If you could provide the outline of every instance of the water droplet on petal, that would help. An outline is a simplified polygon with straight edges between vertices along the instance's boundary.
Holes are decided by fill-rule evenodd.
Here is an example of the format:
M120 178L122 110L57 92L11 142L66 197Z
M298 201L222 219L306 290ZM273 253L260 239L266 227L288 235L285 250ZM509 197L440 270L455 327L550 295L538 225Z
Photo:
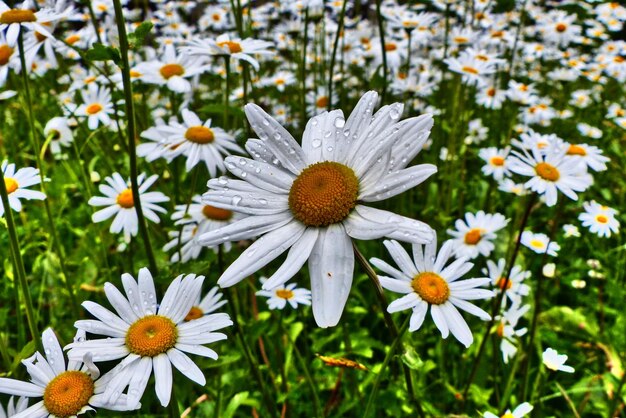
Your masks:
M234 195L232 199L232 204L236 206L242 201L242 197L238 195Z
M313 139L311 143L311 144L313 148L318 148L320 147L322 143L321 139Z
M342 117L337 117L334 122L334 126L337 128L341 128L345 126L345 119Z

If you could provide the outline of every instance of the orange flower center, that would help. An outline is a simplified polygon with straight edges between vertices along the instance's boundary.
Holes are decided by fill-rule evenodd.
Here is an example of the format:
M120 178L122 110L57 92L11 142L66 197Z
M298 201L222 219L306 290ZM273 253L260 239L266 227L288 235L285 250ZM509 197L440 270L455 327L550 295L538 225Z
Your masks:
M134 203L132 191L131 189L126 189L123 191L118 195L116 199L116 203L123 208L129 209L130 208L134 207Z
M11 9L6 11L0 15L0 24L9 24L20 23L33 22L37 21L37 18L33 11L29 10L15 9Z
M464 238L464 242L469 245L476 245L481 239L483 230L479 228L475 228L471 229L466 233Z
M329 100L328 96L322 96L318 98L316 102L316 107L321 108L325 108L328 106Z
M462 71L468 73L477 75L479 72L476 68L469 66L463 66L462 69Z
M490 163L495 166L503 166L505 161L505 160L503 157L499 156L495 156L490 159Z
M565 24L561 23L560 23L555 26L556 31L561 33L566 31L567 27Z
M70 45L73 45L81 39L82 38L78 35L74 34L69 36L65 39L65 42Z
M241 44L239 42L231 41L221 41L223 42L218 42L217 45L221 48L225 48L223 47L227 46L231 54L239 53L243 51Z
M488 96L493 97L494 97L496 93L496 89L494 88L489 88L486 93Z
M86 107L85 112L89 115L93 115L98 113L103 110L103 106L101 104L97 103L93 103Z
M414 291L424 300L430 304L440 305L446 302L450 296L450 292L448 284L442 277L435 273L431 272L423 272L415 276L411 282L411 285Z
M585 149L579 145L571 144L568 149L567 154L569 155L573 155L586 156L587 154Z
M193 306L190 310L189 312L184 319L184 320L188 322L189 321L195 320L200 318L203 317L204 313L201 308L197 307L198 306Z
M14 179L13 178L5 177L4 182L5 182L5 186L8 194L10 194L17 190L19 186L18 182Z
M43 402L47 412L56 417L65 418L75 416L87 405L95 390L95 386L91 377L85 373L80 371L72 370L63 372L50 381L47 385L44 391Z
M162 66L160 70L159 69L161 76L162 74L163 78L168 79L174 76L181 76L185 74L185 70L181 65L177 64L167 64L163 66Z
M596 218L597 222L604 224L608 223L608 217L604 215L600 214L601 215L597 215Z
M275 292L277 297L287 300L291 299L294 295L293 291L286 289L280 289Z
M215 207L210 205L205 205L202 210L203 215L207 218L212 220L221 221L227 221L231 219L233 215L233 212L229 210Z
M500 277L496 284L497 287L503 290L507 290L511 288L513 283L512 282L510 279L508 280L504 277Z
M195 126L188 128L185 134L185 137L188 141L199 144L206 144L211 143L215 140L215 135L211 129L204 126Z
M6 44L2 44L4 45L0 45L0 66L2 66L8 64L10 58L14 51L14 49L10 47Z
M393 51L397 50L397 45L394 43L386 43L385 46L385 51L390 52L388 51Z
M125 343L130 352L145 357L153 357L166 352L175 346L178 338L178 331L176 326L169 318L158 315L149 315L139 319L130 326L125 337Z
M550 164L544 162L540 162L535 166L535 170L538 176L545 180L555 182L560 178L560 174L557 168Z

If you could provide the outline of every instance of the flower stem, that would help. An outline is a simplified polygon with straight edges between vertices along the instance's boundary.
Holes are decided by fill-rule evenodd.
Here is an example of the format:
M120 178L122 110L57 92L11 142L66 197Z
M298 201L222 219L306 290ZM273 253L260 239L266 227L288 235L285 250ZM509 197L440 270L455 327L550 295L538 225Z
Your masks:
M11 208L9 204L9 199L3 171L0 167L0 192L4 214L9 234L10 245L13 267L17 276L24 298L28 325L33 339L38 350L43 353L43 347L41 341L41 334L38 328L33 308L32 301L27 281L23 260L21 256L21 252ZM16 301L18 304L15 309L19 312L19 296Z
M224 130L229 130L229 119L228 121L229 116L230 84L230 55L224 55L225 71L225 87L223 101L224 99L223 120L223 126Z
M113 0L115 12L115 17L118 31L122 62L121 68L124 93L127 122L128 151L130 160L131 184L134 206L137 215L140 233L143 241L150 268L153 275L158 275L158 270L155 258L153 252L142 208L137 180L138 174L137 165L136 146L135 142L136 134L135 115L128 54L129 48L122 6L120 0Z
M307 121L306 92L306 70L308 34L309 18L309 10L307 6L304 12L304 35L302 48L301 67L301 104L302 114L301 125L301 129L305 128Z
M337 31L334 41L330 64L328 80L328 103L327 108L329 112L332 108L333 79L334 73L334 68L338 46L339 44L339 40L342 35L344 23L345 13L348 1L344 1L342 8L340 12L338 24Z
M381 46L381 50L383 70L383 86L381 94L381 104L385 103L386 92L387 86L387 59L385 39L384 32L383 20L383 16L381 10L381 0L376 0L376 10L380 41Z

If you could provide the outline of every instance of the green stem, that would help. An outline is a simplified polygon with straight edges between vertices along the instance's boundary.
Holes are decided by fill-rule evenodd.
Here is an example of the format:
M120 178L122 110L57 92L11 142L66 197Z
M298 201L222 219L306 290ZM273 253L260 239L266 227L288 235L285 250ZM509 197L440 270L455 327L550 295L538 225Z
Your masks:
M223 120L223 126L224 130L229 130L229 118L230 82L230 55L224 55L225 71L225 87L223 101L224 99Z
M381 368L375 379L372 389L368 398L367 405L363 417L367 418L372 410L374 402L377 396L379 387L383 376L385 373L391 360L399 346L403 336L410 324L410 316L406 318L406 319L400 329L386 355Z
M158 275L158 270L155 258L152 249L149 235L143 213L137 180L138 175L136 149L135 141L136 133L134 106L128 53L129 49L123 12L120 0L113 0L121 53L122 63L121 67L127 119L128 150L130 161L131 184L134 206L137 214L140 233L142 237L151 272L156 276Z
M176 385L172 385L172 390L171 395L170 402L168 406L168 416L171 418L180 418L180 411L177 399L176 392Z
M339 41L343 31L345 13L348 1L344 1L342 8L340 12L338 24L337 31L334 41L330 64L328 80L328 103L327 108L329 112L332 108L333 79L334 73L334 68Z
M27 321L32 337L35 342L37 349L42 353L44 352L41 340L41 334L38 328L33 308L30 292L26 278L26 274L16 229L11 209L9 203L8 191L7 190L3 171L0 167L0 193L9 235L13 267L18 278L24 297ZM19 303L16 309L19 315Z
M304 13L304 36L302 49L301 70L301 106L302 110L301 129L305 128L307 122L306 89L306 60L308 37L309 15L309 11L307 6Z
M381 104L385 103L386 92L387 86L387 60L385 40L383 21L383 18L381 10L381 0L376 0L376 11L378 24L379 34L381 46L382 62L383 66L383 88L381 94Z

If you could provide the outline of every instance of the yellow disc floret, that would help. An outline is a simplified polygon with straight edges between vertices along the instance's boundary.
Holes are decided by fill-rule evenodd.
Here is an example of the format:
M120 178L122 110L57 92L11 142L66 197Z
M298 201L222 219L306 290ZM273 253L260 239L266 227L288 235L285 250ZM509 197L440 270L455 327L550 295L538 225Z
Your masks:
M129 209L130 208L134 207L134 202L133 198L132 191L131 189L126 189L120 193L117 197L116 199L116 203L123 208Z
M287 300L290 300L294 295L293 291L286 289L277 289L275 293L277 297Z
M158 315L150 315L142 318L133 323L129 328L126 334L125 340L126 346L130 352L145 357L153 357L166 352L175 346L178 336L178 331L176 326L169 318Z
M44 391L43 400L46 410L55 417L64 418L75 416L88 404L89 400L94 394L95 386L92 378L84 372L78 371L67 371L58 375L48 383Z
M239 42L231 41L222 41L217 43L217 45L221 48L228 47L229 50L231 54L239 53L243 51L241 44Z
M355 206L357 201L359 185L358 180L352 169L340 163L327 161L314 164L304 169L294 181L289 192L289 206L295 218L307 226L321 227L330 225L344 220Z
M185 71L185 70L181 65L173 63L174 64L167 64L161 67L159 71L163 78L168 79L174 76L180 76L184 75Z
M229 210L215 207L210 205L205 205L202 210L203 215L207 218L212 220L221 221L227 221L231 219L233 215L233 212Z
M11 9L4 12L0 15L0 24L12 24L17 23L36 22L37 18L32 10L15 9Z
M481 239L483 230L479 228L475 228L471 229L466 233L464 238L464 242L469 245L476 245Z
M440 305L446 302L450 295L450 290L447 282L439 275L433 272L423 272L415 276L411 282L411 285L413 289L422 299L430 304Z
M193 306L190 310L189 312L184 319L185 321L189 321L198 319L202 317L203 317L204 313L202 309L201 308L197 306Z
M4 182L5 182L5 186L8 194L10 194L17 190L19 186L18 182L14 179L13 178L5 177Z
M557 168L550 164L544 162L540 162L535 166L535 170L538 176L545 180L555 182L560 178L560 174Z
M12 55L14 51L14 49L10 47L6 44L2 44L1 46L0 44L0 66L4 66L4 65L8 64L9 60Z
M185 134L185 137L188 141L199 144L206 144L214 142L215 136L213 130L204 126L194 126L188 128Z

